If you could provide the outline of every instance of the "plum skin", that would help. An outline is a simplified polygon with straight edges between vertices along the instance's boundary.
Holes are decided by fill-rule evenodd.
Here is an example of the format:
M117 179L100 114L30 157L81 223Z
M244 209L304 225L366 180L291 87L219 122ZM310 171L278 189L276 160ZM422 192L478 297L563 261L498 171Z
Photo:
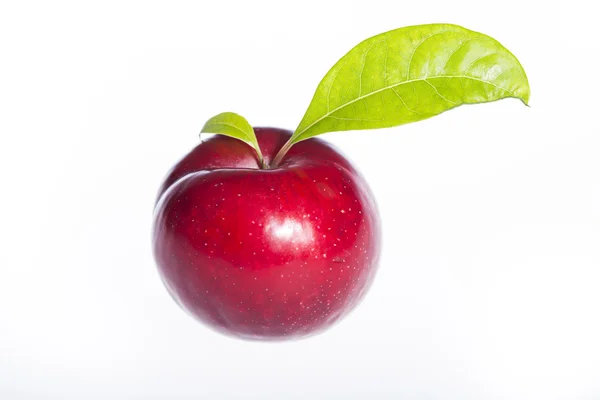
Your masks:
M374 196L358 170L334 147L319 139L312 138L295 144L275 169L260 169L254 149L239 140L221 135L216 135L201 143L173 167L161 187L155 209L153 229L153 249L160 276L173 299L192 316L221 333L247 339L276 340L306 337L323 331L338 321L360 302L371 285L378 266L381 244L380 220ZM254 128L267 165L290 136L290 131L274 128Z

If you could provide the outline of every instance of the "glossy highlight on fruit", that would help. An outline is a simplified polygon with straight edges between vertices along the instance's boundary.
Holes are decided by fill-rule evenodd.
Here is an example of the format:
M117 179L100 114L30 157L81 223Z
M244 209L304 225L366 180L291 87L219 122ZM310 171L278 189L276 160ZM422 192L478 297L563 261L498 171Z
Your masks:
M375 200L365 181L355 167L332 146L318 139L305 140L293 146L279 165L272 169L261 169L256 152L243 141L216 134L198 145L173 168L160 189L154 217L153 246L159 272L170 294L181 307L194 317L222 333L244 338L277 340L302 337L320 332L338 321L358 304L373 281L380 254L380 222ZM254 128L266 166L291 136L291 132L273 128Z

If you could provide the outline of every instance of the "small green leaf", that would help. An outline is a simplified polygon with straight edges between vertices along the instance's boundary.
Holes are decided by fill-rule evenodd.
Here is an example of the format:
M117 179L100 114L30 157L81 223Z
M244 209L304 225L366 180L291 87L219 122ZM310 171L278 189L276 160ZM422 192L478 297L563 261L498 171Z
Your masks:
M338 61L320 83L306 113L290 141L289 145L326 132L383 128L390 127L426 119L463 104L483 103L510 97L521 99L526 105L530 95L529 84L524 70L516 57L498 42L490 37L456 25L444 24L431 24L402 28L384 33L363 41Z
M258 156L261 167L264 167L264 161L256 136L252 127L244 117L232 112L224 112L209 119L202 128L201 133L208 133L224 135L238 139L246 143L255 149Z

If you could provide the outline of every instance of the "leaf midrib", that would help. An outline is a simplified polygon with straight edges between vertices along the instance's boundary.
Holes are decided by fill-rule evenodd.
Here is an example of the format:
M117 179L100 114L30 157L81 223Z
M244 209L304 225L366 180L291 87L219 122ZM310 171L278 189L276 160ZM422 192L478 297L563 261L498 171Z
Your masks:
M358 97L326 113L309 125L299 133L293 135L295 139L301 136L316 124L329 117L337 111L365 98L375 94L407 84L422 81L426 81L429 79L445 78L452 79L469 79L493 86L514 96L514 92L508 90L491 82L471 76L461 75L439 75L435 76L430 76L423 78L411 79L381 88L364 95Z

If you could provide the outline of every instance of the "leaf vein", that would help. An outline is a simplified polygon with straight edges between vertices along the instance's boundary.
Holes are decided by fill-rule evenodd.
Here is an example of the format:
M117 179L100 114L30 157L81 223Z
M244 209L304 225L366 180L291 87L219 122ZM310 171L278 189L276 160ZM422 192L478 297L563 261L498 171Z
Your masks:
M395 95L399 98L402 103L406 108L408 110L413 113L420 115L422 115L423 114L414 110L409 107L408 106L401 95L398 93L397 92L393 86L392 88L390 88Z
M435 36L448 32L447 30L439 32L438 32L431 35L427 37L418 44L414 49L409 60L408 66L406 79L410 78L410 72L412 64L413 58L420 46L423 45L426 41Z
M429 79L439 79L443 78L450 79L468 79L477 81L486 84L488 84L509 94L510 95L514 96L514 92L508 90L491 82L471 76L461 75L452 76L441 75L437 76L433 76L422 78L416 78L411 80L407 80L399 83L387 86L351 100L350 101L335 108L317 119L301 131L293 135L294 139L299 137L315 125L332 114L341 109L351 105L367 97L380 92L393 88L407 84L422 81Z
M438 91L437 87L432 84L426 79L424 79L424 83L425 82L433 88L438 96L444 100L454 105L458 105L458 103L452 101L446 98Z
M327 100L327 110L328 114L330 110L330 100L331 90L335 82L336 81L340 71L344 68L349 59L349 57L347 57L344 62L336 72L335 76L334 76L328 89Z
M493 52L480 57L475 60L468 65L468 66L465 70L465 72L469 72L469 71L475 64L484 59L490 56L496 55L498 53Z
M450 55L446 61L441 69L442 71L445 69L449 62L456 53L468 43L471 41L472 41L476 38L470 38L460 44Z
M385 41L387 41L387 39L383 39L381 40L376 42L371 45L364 54L364 60L361 69L359 73L359 91L358 96L360 97L362 93L362 77L366 66L368 55L372 48L376 45Z
M370 122L380 122L384 120L382 119L375 119L355 118L350 118L338 117L330 115L330 116L326 117L329 118L338 120L351 121Z

